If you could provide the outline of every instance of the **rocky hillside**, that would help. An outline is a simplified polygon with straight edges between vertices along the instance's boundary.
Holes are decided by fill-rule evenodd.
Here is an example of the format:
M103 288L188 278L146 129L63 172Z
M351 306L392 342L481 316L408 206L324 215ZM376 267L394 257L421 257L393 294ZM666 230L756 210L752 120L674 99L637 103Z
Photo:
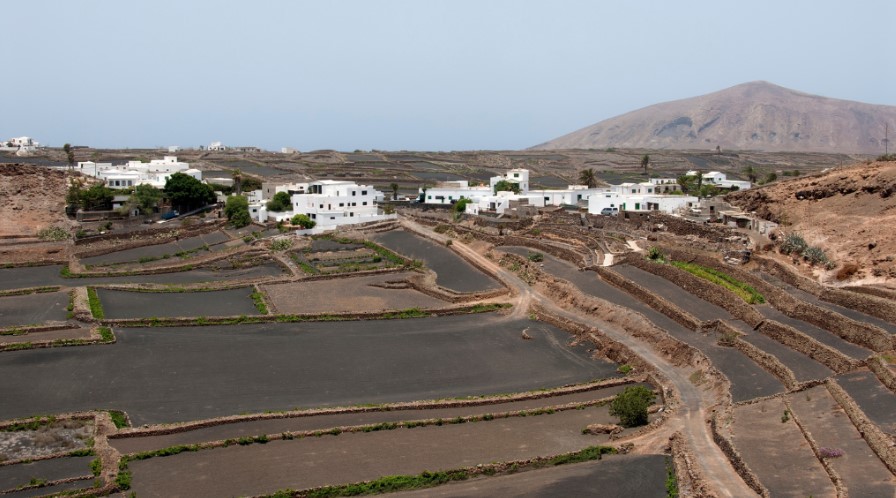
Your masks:
M0 237L33 237L40 229L53 225L68 226L70 223L64 212L64 204L67 186L64 172L43 167L19 164L0 164Z
M855 265L856 272L851 278L880 283L885 282L896 283L896 168L896 161L869 163L834 169L808 177L775 183L762 187L730 194L725 199L747 211L754 211L760 216L783 224L783 232L799 232L810 245L821 246L841 269ZM847 272L840 271L840 277L844 278Z
M875 105L810 95L764 82L751 82L702 96L654 105L606 120L537 146L532 149L619 148L675 149L724 149L774 151L856 153L879 155L884 153L885 123L890 123L890 135L896 134L896 106Z

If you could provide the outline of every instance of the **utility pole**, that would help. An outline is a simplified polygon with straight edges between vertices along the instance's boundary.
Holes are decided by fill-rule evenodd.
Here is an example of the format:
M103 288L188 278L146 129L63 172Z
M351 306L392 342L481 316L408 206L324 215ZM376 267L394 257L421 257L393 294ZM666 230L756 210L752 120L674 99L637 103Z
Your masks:
M885 137L884 141L885 147L885 156L888 156L888 123L885 123Z

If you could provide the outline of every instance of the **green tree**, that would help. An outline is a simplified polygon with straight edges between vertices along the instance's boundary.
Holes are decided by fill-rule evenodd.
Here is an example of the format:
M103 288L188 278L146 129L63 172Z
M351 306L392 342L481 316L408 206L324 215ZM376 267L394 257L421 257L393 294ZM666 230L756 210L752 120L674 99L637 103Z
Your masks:
M69 167L69 170L73 170L75 161L75 157L73 149L69 143L65 143L63 147L63 151L64 151L66 155L66 159Z
M756 169L753 165L749 165L744 168L743 172L751 183L756 183L758 175Z
M291 218L291 224L294 226L299 226L304 229L308 229L313 228L317 223L308 216L304 214L297 214Z
M272 198L271 200L267 202L266 206L269 211L278 212L286 211L291 209L291 202L290 195L286 192L277 192Z
M579 180L578 180L581 185L585 185L589 188L594 188L597 184L597 179L593 168L587 168L589 169L582 170L579 175Z
M390 184L390 187L392 191L392 198L393 200L397 200L398 196L399 186L398 184L394 182Z
M171 202L172 206L183 212L202 207L212 203L216 200L212 187L184 173L176 172L170 176L166 182L164 189L165 197Z
M506 180L500 180L495 184L494 189L495 194L500 191L510 191L514 193L518 194L520 190L517 183L510 182Z
M82 191L83 191L82 182L78 179L72 178L66 196L66 203L70 214L74 214L77 209L81 207Z
M140 184L135 187L134 191L129 200L129 204L140 211L141 214L148 214L152 212L154 208L158 206L159 201L162 199L163 195L162 191L149 184Z
M236 228L240 228L249 225L251 222L251 218L248 209L248 201L245 196L237 195L233 195L228 197L225 203L225 207L224 212L230 223Z
M611 416L615 416L619 418L621 424L625 427L633 427L648 424L648 408L653 403L655 396L653 392L648 388L643 386L632 386L627 388L617 395L611 403L609 412Z
M111 209L114 196L114 192L103 184L96 184L85 190L82 190L80 194L80 206L86 211L92 211L107 210Z
M648 168L650 162L650 158L649 155L645 154L641 159L640 163L642 168L644 169L644 173L647 174Z

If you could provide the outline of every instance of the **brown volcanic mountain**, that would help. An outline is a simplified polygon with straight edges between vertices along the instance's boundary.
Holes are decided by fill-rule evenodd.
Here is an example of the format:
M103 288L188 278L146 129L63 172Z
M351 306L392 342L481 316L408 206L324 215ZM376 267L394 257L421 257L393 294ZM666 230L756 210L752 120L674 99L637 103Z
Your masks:
M896 279L896 207L896 160L843 167L803 178L773 183L762 187L731 193L725 199L747 211L754 211L761 217L785 224L781 229L787 233L795 232L801 234L810 245L817 245L826 251L829 257L839 265L855 264L858 271L853 277L868 283L893 283Z
M877 155L884 153L885 123L889 123L890 134L896 134L896 106L873 105L806 94L764 82L750 82L706 95L654 105L606 120L534 147L533 149L639 148L654 149L727 149L771 151L859 153Z

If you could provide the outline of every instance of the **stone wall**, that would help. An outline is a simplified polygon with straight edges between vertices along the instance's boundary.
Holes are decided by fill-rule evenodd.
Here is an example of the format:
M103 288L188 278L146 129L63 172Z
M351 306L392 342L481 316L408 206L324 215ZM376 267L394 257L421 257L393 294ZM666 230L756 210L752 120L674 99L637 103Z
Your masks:
M756 330L785 345L821 363L837 373L844 373L857 367L859 363L836 350L787 325L771 320L765 320Z
M747 465L728 437L721 432L719 425L719 414L715 413L710 419L710 427L714 442L715 442L726 456L737 473L744 481L748 486L761 496L765 498L770 498L770 493L760 481L758 477Z
M850 396L832 379L828 379L825 384L828 390L838 403L844 410L854 425L868 444L891 472L896 473L896 448L892 438L871 422Z
M866 362L867 367L874 373L881 382L892 391L896 394L896 376L890 368L885 364L886 360L876 355L875 357L869 358Z
M669 302L665 299L655 294L636 283L627 279L618 273L607 267L594 267L593 270L602 278L611 284L621 289L637 298L656 310L671 318L682 325L692 330L696 330L701 326L701 322L694 316Z

